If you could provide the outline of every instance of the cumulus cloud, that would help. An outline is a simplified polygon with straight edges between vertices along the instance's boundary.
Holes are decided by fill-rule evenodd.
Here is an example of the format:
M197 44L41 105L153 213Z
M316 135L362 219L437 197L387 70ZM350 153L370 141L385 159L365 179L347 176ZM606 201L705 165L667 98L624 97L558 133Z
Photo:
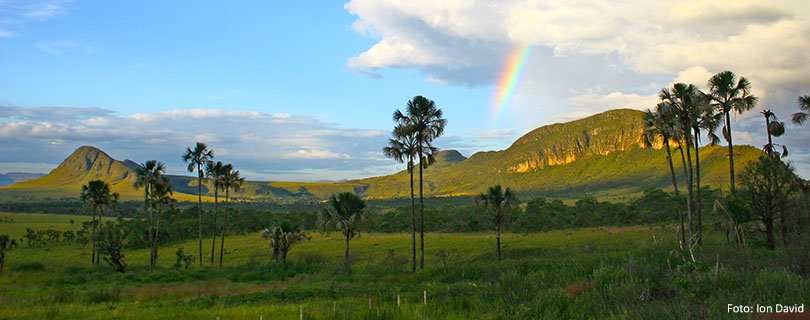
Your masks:
M545 101L561 101L546 116L544 123L575 118L618 107L644 109L654 106L658 90L675 82L693 83L705 90L709 76L728 69L751 80L756 95L760 97L760 108L735 118L742 122L755 118L764 105L786 119L796 109L795 97L810 91L810 7L810 2L786 0L657 1L635 0L542 1L522 0L505 1L491 0L463 1L441 0L352 0L344 6L355 17L354 30L368 37L376 39L377 43L347 60L347 65L358 68L411 68L419 70L432 82L447 85L495 86L509 53L515 48L528 43L532 48L512 110L518 119L536 119L538 106ZM760 124L741 123L735 127L756 139Z
M288 114L268 114L260 112L202 109L171 110L162 112L119 115L109 110L94 108L63 108L55 107L39 108L1 107L0 112L0 169L6 163L58 163L80 145L93 145L120 159L128 158L140 162L151 159L157 159L166 163L171 173L182 174L186 168L179 157L184 149L198 141L207 143L221 161L230 162L247 173L249 178L273 178L276 171L276 179L291 178L294 171L295 180L341 179L363 177L372 172L382 171L390 173L392 162L379 155L379 149L387 142L388 132L366 129L344 128L307 116Z

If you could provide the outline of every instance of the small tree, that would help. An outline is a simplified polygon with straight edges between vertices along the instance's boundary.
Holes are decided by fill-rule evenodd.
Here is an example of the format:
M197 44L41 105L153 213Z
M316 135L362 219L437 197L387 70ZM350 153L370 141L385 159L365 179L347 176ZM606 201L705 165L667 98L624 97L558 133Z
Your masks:
M478 195L475 199L475 203L489 212L495 226L497 249L497 257L500 262L501 259L501 243L500 238L501 230L507 214L519 201L508 187L504 191L499 184L488 189L488 192Z
M174 268L179 269L183 266L187 270L194 261L194 256L190 254L185 253L183 248L181 247L176 250L176 260L174 265L173 266Z
M795 186L797 179L790 164L783 162L776 154L759 157L759 161L753 162L746 166L740 176L743 197L748 203L754 216L763 222L766 228L767 246L770 250L775 248L774 223L779 218L784 225L785 216L784 212L789 209L791 195L795 190Z
M275 261L280 259L282 264L286 264L286 257L289 251L294 244L302 240L306 239L306 233L297 225L292 225L289 221L285 220L279 224L269 229L265 229L261 231L261 238L269 240L269 244L272 249L272 257Z
M16 247L17 245L16 240L12 239L7 235L0 235L0 273L2 273L4 264L5 262L6 251L10 250L12 247Z
M127 265L122 254L123 245L126 234L120 223L107 222L105 225L100 228L97 234L97 242L99 250L99 254L103 256L104 261L108 263L114 270L119 272L124 273Z
M344 257L345 269L347 273L351 273L349 254L349 242L359 231L359 226L365 218L365 212L366 204L360 197L353 193L349 192L342 192L344 193L334 194L329 197L329 207L324 209L319 223L324 230L331 228L335 228L343 232L345 239L345 255Z

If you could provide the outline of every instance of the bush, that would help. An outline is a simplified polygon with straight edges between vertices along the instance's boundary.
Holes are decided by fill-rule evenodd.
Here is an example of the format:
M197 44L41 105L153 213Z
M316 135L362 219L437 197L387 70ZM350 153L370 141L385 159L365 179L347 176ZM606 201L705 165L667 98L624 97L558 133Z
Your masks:
M119 223L109 222L100 228L97 237L99 254L104 255L104 260L116 271L124 273L127 265L122 254L122 249L126 235Z
M11 270L19 272L38 271L42 271L45 267L42 263L36 262L30 262L24 264L18 265L11 268Z

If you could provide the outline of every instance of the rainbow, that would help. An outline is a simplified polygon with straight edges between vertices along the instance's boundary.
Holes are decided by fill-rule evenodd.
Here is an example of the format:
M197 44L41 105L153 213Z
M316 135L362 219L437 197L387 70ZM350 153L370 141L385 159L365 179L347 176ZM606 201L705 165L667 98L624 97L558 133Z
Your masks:
M493 117L492 115L493 125L501 117L504 111L509 104L516 90L522 75L532 47L528 43L517 46L508 56L505 62L498 81L495 88L495 94L493 104Z

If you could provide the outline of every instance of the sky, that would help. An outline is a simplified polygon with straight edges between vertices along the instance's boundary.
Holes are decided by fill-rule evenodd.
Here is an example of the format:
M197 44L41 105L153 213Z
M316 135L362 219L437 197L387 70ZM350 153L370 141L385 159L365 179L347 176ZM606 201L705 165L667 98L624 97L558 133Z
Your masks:
M655 106L659 90L676 82L694 83L704 90L709 76L728 69L749 79L760 102L754 110L734 116L733 133L736 144L765 145L763 108L771 110L788 125L786 135L775 140L790 149L789 160L803 177L810 177L810 125L794 126L788 119L797 110L797 96L810 94L810 6L809 1L651 1L647 0L521 1L394 0L217 2L211 1L30 1L0 0L0 171L49 172L79 146L92 144L118 159L130 159L140 163L153 158L166 163L170 174L187 174L181 153L198 140L209 144L218 160L232 164L250 179L296 181L342 180L390 174L403 168L380 152L390 136L393 112L417 94L433 99L449 121L444 135L434 143L441 149L456 149L466 156L481 151L505 149L524 133L543 125L576 119L614 108L646 109Z

